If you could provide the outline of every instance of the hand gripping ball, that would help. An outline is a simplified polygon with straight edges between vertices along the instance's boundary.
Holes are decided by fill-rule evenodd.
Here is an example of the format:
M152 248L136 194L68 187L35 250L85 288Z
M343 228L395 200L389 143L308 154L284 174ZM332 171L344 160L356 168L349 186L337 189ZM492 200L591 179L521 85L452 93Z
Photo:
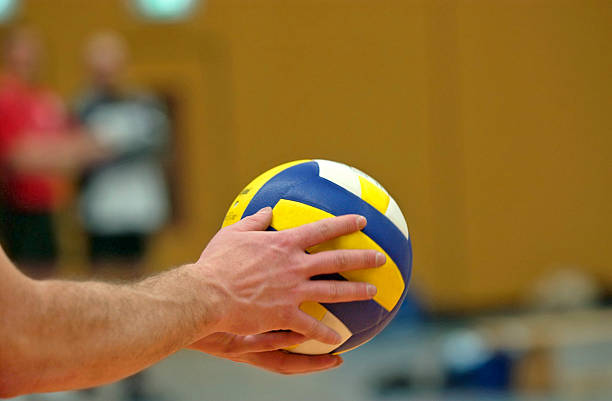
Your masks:
M312 253L334 249L374 249L387 255L387 262L381 267L313 277L313 279L330 279L368 282L377 286L378 292L372 300L346 303L321 304L314 302L305 302L299 308L332 328L342 336L343 342L339 347L311 340L289 350L296 353L309 354L342 353L360 346L378 334L395 316L406 294L411 272L412 257L411 244L405 219L396 202L379 183L361 171L341 163L324 160L300 160L278 166L264 173L248 184L233 202L225 218L223 226L229 225L267 206L273 207L273 218L269 230L284 230L333 216L356 214L366 216L368 223L364 230L309 248L307 252Z

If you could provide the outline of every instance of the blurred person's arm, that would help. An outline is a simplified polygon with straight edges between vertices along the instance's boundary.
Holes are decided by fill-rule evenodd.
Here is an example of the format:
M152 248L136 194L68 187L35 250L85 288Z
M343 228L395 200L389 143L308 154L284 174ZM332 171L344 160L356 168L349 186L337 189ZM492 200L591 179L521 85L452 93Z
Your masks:
M138 94L132 94L132 100L121 103L115 107L115 114L88 115L96 101L88 98L77 102L74 113L80 121L83 126L88 129L84 132L94 137L101 144L110 151L107 161L111 163L122 163L148 156L159 156L167 152L171 142L170 133L171 122L168 115L168 111L161 101L150 95ZM123 110L123 124L117 124L116 120L120 110Z
M299 310L299 305L306 300L321 302L343 302L373 298L376 289L365 283L309 280L314 275L383 265L385 257L373 251L341 250L308 255L303 251L315 244L362 229L366 220L353 215L329 219L281 232L262 231L269 225L272 213L268 208L220 231L209 243L198 261L133 284L112 284L96 282L35 281L23 276L0 250L0 397L30 393L91 387L114 381L139 371L182 348L190 347L283 373L305 373L334 367L341 361L339 357L328 355L317 356L289 355L274 350L303 342L307 337L328 343L337 343L340 338L333 330ZM293 332L268 332L285 329Z
M90 136L68 133L57 137L47 138L40 135L29 135L13 145L10 152L5 157L5 165L11 169L22 173L33 173L48 172L60 173L79 169L106 159L111 155L110 150Z
M91 136L81 135L81 129L68 116L61 98L51 92L43 91L37 97L37 107L44 110L46 116L51 116L55 123L42 129L34 120L21 116L23 109L16 111L12 108L13 100L9 97L0 103L0 163L2 167L18 173L33 174L43 173L48 174L64 173L79 169L97 163L110 157L109 148Z

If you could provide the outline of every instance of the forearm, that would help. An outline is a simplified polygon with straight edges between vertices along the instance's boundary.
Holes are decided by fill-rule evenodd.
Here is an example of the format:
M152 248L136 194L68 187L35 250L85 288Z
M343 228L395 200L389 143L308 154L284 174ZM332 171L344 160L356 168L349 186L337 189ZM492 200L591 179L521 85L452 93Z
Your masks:
M197 271L188 265L132 285L118 285L90 282L43 281L33 283L32 295L14 316L8 315L8 327L14 328L1 347L9 346L4 352L1 380L10 382L18 393L38 392L89 387L117 380L143 369L209 333L214 323L201 317L210 315L207 311L206 289L188 284L196 281Z
M28 137L15 145L7 158L7 164L11 169L24 173L63 173L96 163L106 159L111 156L110 150L93 139L84 135L75 135L66 133L59 137L48 138Z

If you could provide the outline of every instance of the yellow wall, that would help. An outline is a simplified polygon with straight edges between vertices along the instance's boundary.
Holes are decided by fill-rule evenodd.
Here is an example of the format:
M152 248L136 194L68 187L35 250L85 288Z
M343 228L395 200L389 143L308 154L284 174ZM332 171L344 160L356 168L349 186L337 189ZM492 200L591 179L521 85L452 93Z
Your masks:
M146 24L125 11L124 0L28 0L20 18L41 28L48 46L47 80L66 95L75 92L82 78L79 51L87 35L101 28L115 28L127 37L133 51L132 80L173 93L181 107L178 117L179 169L184 218L156 238L150 264L156 268L194 260L219 225L231 198L256 174L283 161L307 157L329 158L351 164L373 175L386 186L405 212L411 232L415 256L413 284L436 309L500 306L516 300L529 282L558 263L580 265L612 285L612 161L612 2L606 1L427 0L419 1L393 0L209 0L191 21L181 24Z

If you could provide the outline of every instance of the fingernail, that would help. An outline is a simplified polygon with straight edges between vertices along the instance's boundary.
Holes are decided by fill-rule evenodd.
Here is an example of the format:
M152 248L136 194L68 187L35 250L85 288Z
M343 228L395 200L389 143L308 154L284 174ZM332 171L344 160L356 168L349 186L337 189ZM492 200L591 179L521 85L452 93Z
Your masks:
M366 226L367 222L366 218L362 216L360 216L357 218L357 222L359 229L363 229Z
M272 211L272 208L268 206L269 207L265 207L261 209L260 209L258 213L262 213L267 212L265 213Z
M374 285L370 284L368 284L367 287L367 292L368 296L372 296L376 295L377 291L377 289Z
M381 266L385 264L386 260L386 256L383 254L379 252L376 256L376 264L377 266Z
M340 335L336 334L333 341L333 344L338 345L342 344L343 341Z

